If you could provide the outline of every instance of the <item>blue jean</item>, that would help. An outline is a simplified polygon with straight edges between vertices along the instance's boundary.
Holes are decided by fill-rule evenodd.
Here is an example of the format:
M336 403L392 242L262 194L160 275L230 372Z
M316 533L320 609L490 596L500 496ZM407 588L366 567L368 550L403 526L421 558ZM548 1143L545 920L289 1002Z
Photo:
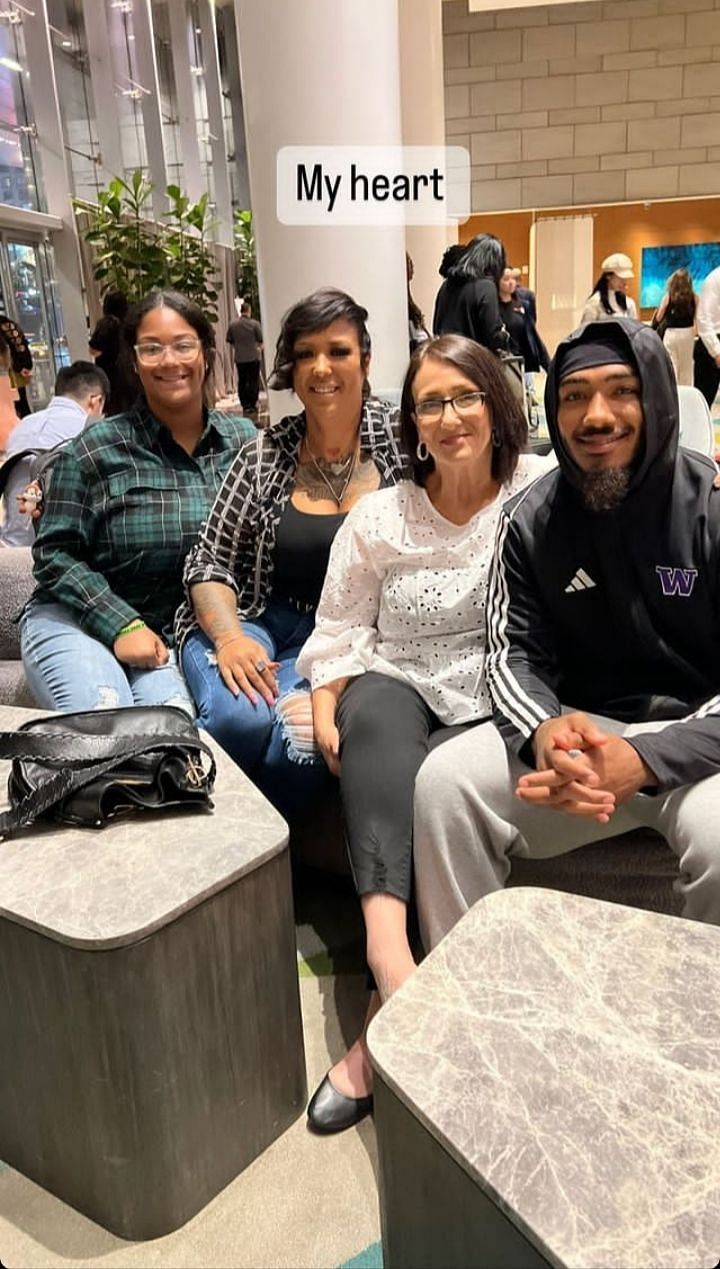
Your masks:
M173 650L167 665L154 669L141 669L121 664L110 648L81 629L71 611L63 604L34 601L24 611L20 625L22 658L29 686L39 703L45 708L67 712L138 705L169 705L179 707L194 717L193 704Z
M236 698L226 686L217 668L214 644L199 629L189 635L182 650L182 667L198 710L198 725L209 732L283 815L293 815L330 786L332 778L313 740L308 724L299 726L296 721L298 705L308 706L309 683L297 673L296 660L314 625L314 612L302 614L282 600L273 599L258 620L243 622L243 632L261 644L270 660L279 662L277 677L279 696L272 707L259 697L254 705L242 691Z

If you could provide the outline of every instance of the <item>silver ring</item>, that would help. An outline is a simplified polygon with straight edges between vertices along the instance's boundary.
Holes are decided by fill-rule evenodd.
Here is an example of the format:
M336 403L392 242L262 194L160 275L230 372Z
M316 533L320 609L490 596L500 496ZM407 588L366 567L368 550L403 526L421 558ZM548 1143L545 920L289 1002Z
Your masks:
M255 671L259 674L263 674L267 670L268 666L266 661L262 660L258 660L254 666Z
M568 757L573 759L577 759L583 756L583 751L576 749L571 749L567 751Z

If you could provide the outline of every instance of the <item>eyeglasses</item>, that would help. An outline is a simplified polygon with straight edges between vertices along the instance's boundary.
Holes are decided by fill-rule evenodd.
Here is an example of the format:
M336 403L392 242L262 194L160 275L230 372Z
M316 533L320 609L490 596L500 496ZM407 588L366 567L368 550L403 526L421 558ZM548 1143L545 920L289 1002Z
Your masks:
M419 401L415 404L415 416L425 422L436 422L442 419L446 404L451 405L456 415L461 418L473 414L484 404L487 393L480 391L459 394L458 396L447 398L430 398Z
M141 364L150 366L160 364L168 350L172 351L179 361L187 363L194 360L201 346L201 340L187 337L167 344L156 342L146 342L134 345L134 350L138 360Z

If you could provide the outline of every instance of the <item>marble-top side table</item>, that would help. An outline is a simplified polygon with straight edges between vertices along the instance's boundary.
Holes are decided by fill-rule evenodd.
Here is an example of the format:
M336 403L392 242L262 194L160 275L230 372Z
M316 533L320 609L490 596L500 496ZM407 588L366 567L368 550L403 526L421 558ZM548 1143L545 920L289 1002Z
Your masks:
M376 1076L375 1114L379 1148L384 1262L386 1269L561 1266L573 1269L678 1269L716 1266L720 1258L720 929L553 891L527 888L496 893L478 902L372 1021L368 1039Z
M0 844L0 1158L118 1235L134 1239L154 1238L182 1225L296 1119L305 1103L306 1085L286 823L224 753L208 737L218 765L213 812L182 810L130 816L100 830L36 826ZM0 730L13 729L37 712L0 708ZM0 764L0 791L6 788L8 763Z

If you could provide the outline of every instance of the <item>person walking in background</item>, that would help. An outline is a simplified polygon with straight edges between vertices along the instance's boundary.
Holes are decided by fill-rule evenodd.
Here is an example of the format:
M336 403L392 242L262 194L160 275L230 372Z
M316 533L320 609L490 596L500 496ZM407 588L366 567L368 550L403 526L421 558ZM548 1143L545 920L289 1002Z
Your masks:
M693 386L693 348L695 336L695 319L697 299L693 289L692 279L687 269L681 268L673 273L668 281L667 291L653 317L652 326L662 339L670 357L678 384Z
M240 316L230 323L225 341L233 346L237 372L238 392L244 414L256 415L259 395L261 358L263 347L263 339L261 325L252 318L252 311L249 302L243 302Z
M696 321L699 338L696 342L694 353L694 384L699 389L711 409L715 399L720 381L720 266L708 275L701 289L697 306Z
M33 540L32 521L18 506L18 500L29 482L33 454L50 450L78 436L88 421L100 419L111 388L108 377L100 367L85 361L78 361L61 369L55 381L54 395L46 409L29 415L17 423L9 438L6 451L7 457L0 474L0 485L4 506L4 519L0 535L0 546L9 547L30 546Z
M550 356L537 328L537 306L535 293L530 289L521 285L522 271L516 267L510 270L515 282L515 288L514 297L524 308L529 341L532 352L531 364L526 364L526 369L535 372L541 369L547 372L550 362Z
M33 360L27 339L16 323L4 313L0 312L0 332L9 346L11 359L10 378L12 386L18 394L15 409L18 417L23 418L32 411L27 396L27 384L32 375Z
M637 308L634 301L628 294L629 283L635 276L631 259L625 254L618 252L610 255L602 261L602 271L585 305L581 318L580 326L592 321L600 320L608 316L638 318Z
M498 299L498 284L506 267L505 251L502 242L492 234L479 234L465 248L451 247L445 252L440 270L444 280L436 299L433 323L434 335L462 334L494 352L506 351L510 344L500 313Z
M523 358L525 374L525 383L528 393L534 393L534 373L541 369L546 369L549 364L549 355L538 333L528 304L520 295L521 289L525 294L532 295L532 293L517 287L516 278L517 271L508 267L504 271L498 286L499 306L501 316L509 335L512 351Z
M424 315L412 296L410 283L414 275L414 264L410 255L406 252L407 299L408 305L409 343L410 355L424 342L431 338L430 334L426 327Z
M121 290L113 290L104 295L102 307L103 314L89 337L89 349L96 366L106 374L110 384L110 394L106 403L106 413L108 417L129 409L135 396L135 389L129 374L125 371L121 354L122 344L122 328L128 312L128 298Z

